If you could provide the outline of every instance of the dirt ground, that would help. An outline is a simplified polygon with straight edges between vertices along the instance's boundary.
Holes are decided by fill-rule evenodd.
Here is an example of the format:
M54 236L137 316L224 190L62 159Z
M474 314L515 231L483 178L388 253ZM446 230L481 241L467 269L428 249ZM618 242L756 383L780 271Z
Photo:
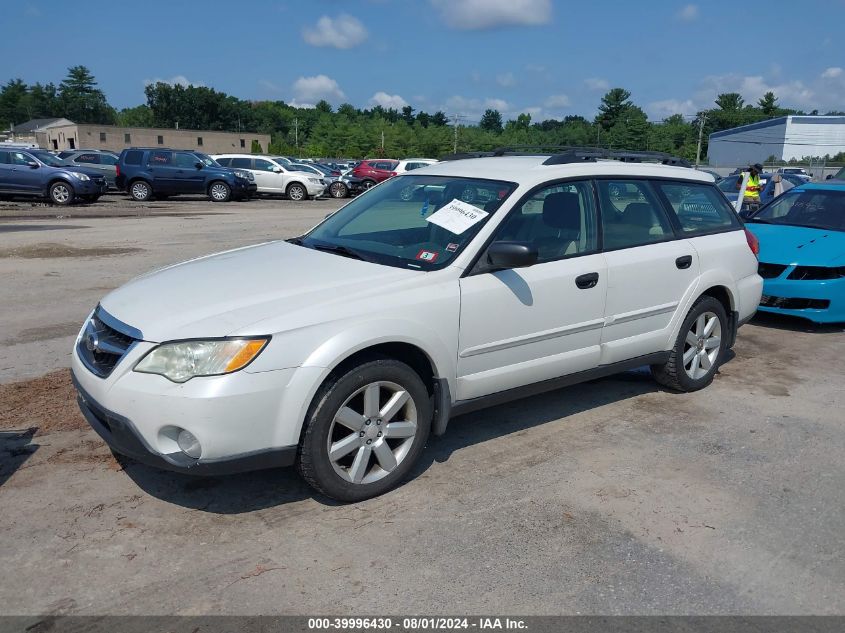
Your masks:
M334 202L264 201L218 206L199 201L174 201L141 213L111 196L104 206L56 211L4 203L0 219L0 519L0 603L5 614L483 614L845 614L845 389L845 335L840 327L813 327L798 321L760 317L741 330L736 347L710 387L690 395L660 390L645 371L635 371L455 418L443 438L432 439L408 483L383 497L344 507L312 493L290 468L206 480L167 473L115 457L78 415L67 369L72 342L86 315L106 291L147 270L204 253L299 233L338 205Z

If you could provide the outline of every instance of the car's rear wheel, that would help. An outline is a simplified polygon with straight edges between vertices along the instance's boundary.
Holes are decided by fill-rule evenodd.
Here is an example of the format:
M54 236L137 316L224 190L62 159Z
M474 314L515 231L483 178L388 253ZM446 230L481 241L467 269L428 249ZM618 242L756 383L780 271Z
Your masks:
M377 184L375 181L371 180L367 179L369 180L365 180L362 182L362 186L365 190L371 188Z
M139 180L132 183L129 191L130 195L134 200L142 202L150 199L153 194L152 187L145 181Z
M69 205L75 200L75 191L71 185L62 181L53 183L50 187L49 192L50 201L58 205Z
M348 187L344 183L339 181L335 181L330 185L329 190L330 195L335 198L346 198L349 193Z
M711 383L721 361L727 344L728 320L724 306L716 299L706 295L699 298L692 307L682 325L669 359L665 364L651 366L655 379L661 384L675 390L688 392L700 389Z
M208 190L208 195L211 200L215 202L228 202L231 197L231 188L225 183L221 181L216 181L211 183Z
M288 186L286 193L288 198L294 201L299 201L307 199L307 191L304 186L298 183L293 183Z
M422 452L430 430L432 408L429 393L418 374L409 366L396 360L384 358L365 362L330 380L317 395L308 416L299 450L298 467L305 480L318 491L336 500L348 502L357 501L383 494L402 481Z

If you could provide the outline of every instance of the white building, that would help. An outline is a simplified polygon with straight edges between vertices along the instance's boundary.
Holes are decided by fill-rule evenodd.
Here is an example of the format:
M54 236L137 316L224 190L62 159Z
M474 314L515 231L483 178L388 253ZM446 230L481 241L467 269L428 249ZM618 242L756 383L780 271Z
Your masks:
M799 160L805 157L817 157L832 156L845 151L845 116L813 116L789 115L714 133L709 136L708 156L710 165L718 167L741 166L764 161L772 155L779 161Z

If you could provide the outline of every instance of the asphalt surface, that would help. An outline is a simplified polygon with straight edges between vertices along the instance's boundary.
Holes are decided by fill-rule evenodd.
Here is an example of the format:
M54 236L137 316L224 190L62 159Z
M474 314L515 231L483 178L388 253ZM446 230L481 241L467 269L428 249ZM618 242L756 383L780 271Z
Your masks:
M0 202L0 522L0 603L5 614L587 614L845 614L845 389L845 335L840 327L815 328L797 321L761 317L742 329L733 353L709 388L691 395L664 392L641 370L455 418L443 438L432 439L409 483L379 498L345 507L313 494L291 468L208 480L181 476L114 459L96 435L77 420L66 372L73 337L89 311L106 291L149 269L210 252L300 233L339 205L335 202L256 201L223 205L179 200L142 207L109 195L103 204L67 209Z

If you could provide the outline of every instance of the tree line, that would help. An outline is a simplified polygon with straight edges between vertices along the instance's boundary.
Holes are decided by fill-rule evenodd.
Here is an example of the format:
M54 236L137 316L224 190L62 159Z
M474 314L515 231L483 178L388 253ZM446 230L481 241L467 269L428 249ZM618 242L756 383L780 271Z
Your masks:
M650 121L642 108L633 103L629 90L613 87L601 99L596 116L592 120L576 115L534 122L527 112L505 122L499 110L487 109L477 124L455 126L444 111L429 113L408 105L400 109L380 107L360 109L346 102L335 109L325 100L319 101L314 108L295 107L282 101L248 101L204 86L184 86L158 82L145 87L145 104L118 110L110 105L89 69L80 65L69 68L67 76L57 86L53 83L29 85L19 78L9 80L0 90L0 125L3 129L36 118L64 117L77 123L93 123L135 127L153 127L265 133L271 135L270 152L318 157L439 156L456 151L481 151L503 146L525 145L540 146L568 145L595 146L617 149L665 151L694 161L700 132L702 140L702 160L706 157L708 135L714 132L802 111L779 107L777 97L770 91L754 104L747 104L739 93L725 93L718 95L713 107L688 118L678 113L659 121Z

